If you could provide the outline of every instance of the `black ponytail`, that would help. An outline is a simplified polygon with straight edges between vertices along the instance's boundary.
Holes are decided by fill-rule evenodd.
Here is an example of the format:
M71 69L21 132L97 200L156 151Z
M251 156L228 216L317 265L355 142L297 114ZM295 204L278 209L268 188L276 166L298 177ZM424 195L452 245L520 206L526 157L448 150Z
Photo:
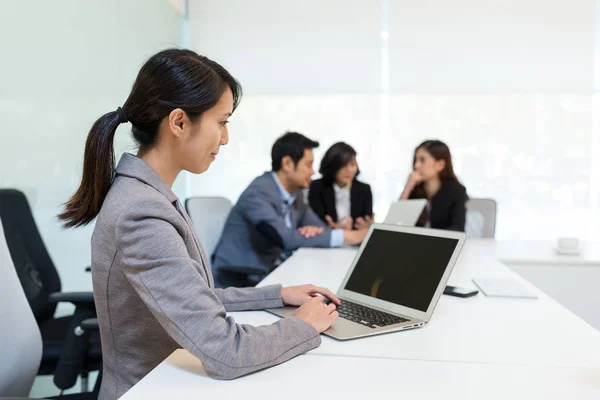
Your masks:
M115 159L113 143L115 132L121 120L116 111L104 115L96 121L89 132L85 147L82 181L77 191L65 205L65 210L57 217L64 222L64 227L73 227L85 225L92 221L99 212L103 202L114 178L115 170Z
M159 52L151 57L140 70L129 96L123 107L102 116L93 125L86 140L82 180L78 189L65 205L65 209L58 217L66 227L76 227L86 225L95 219L99 212L115 177L115 157L113 143L116 130L120 123L131 121L133 137L143 151L155 145L158 135L158 128L162 120L177 108L184 110L192 121L196 120L206 111L215 106L227 88L231 89L233 96L235 109L239 103L242 92L239 83L219 64L190 50L170 49Z

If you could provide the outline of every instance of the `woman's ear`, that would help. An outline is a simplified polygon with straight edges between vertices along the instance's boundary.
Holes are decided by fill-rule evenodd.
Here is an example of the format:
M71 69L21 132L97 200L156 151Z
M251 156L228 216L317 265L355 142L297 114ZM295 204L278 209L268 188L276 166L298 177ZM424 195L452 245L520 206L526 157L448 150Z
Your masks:
M179 108L172 110L168 117L168 123L169 129L172 134L178 138L182 137L184 132L185 127L189 120L186 113L182 109Z
M439 173L445 169L446 165L446 163L444 159L439 159L441 160L436 160L436 171Z

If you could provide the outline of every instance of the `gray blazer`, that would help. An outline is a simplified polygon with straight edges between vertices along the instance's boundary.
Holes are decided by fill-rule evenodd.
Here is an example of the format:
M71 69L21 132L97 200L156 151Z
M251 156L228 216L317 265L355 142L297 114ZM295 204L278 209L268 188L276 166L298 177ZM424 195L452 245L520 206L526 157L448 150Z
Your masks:
M283 214L284 206L279 189L271 173L267 172L254 180L241 195L236 204L232 209L226 221L221 238L215 250L213 264L213 268L216 275L222 266L251 267L261 270L267 273L271 271L283 252L291 252L301 247L329 247L331 232L328 227L324 233L308 239L303 236L297 231L297 227L308 226L326 226L305 201L301 191L296 192L296 198L291 211L291 228L287 228Z
M236 324L225 312L283 306L279 287L215 289L208 260L194 233L189 218L180 202L163 180L142 160L126 152L119 161L116 177L100 211L92 238L92 270L94 294L101 334L103 357L103 373L100 400L117 399L175 350L183 347L201 360L209 376L219 379L231 379L281 363L318 346L321 339L314 327L299 318L282 319L272 325L256 327Z

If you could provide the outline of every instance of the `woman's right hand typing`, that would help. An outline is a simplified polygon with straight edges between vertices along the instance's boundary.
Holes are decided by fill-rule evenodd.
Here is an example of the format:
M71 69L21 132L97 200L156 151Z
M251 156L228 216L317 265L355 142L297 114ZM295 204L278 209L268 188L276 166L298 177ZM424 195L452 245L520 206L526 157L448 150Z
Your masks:
M325 305L323 296L317 296L300 306L293 314L293 315L309 323L320 333L328 329L339 316L335 304L331 303Z

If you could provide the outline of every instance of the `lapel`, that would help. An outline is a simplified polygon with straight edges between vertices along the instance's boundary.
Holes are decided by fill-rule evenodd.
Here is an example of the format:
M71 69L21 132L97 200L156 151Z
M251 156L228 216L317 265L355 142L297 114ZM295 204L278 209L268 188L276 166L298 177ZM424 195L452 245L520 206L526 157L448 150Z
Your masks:
M193 240L197 250L200 255L200 263L203 270L208 281L209 287L214 287L213 277L210 271L210 265L202 247L197 239L193 225L183 206L182 206L177 197L170 188L154 170L143 160L129 153L124 153L122 156L116 169L116 174L130 177L143 182L157 190L160 193L173 205L185 221L189 229L192 234Z
M291 194L295 199L292 203L285 206L282 198L280 190L271 172L266 172L263 176L271 182L267 185L271 190L271 195L275 202L276 206L277 214L283 218L284 214L284 206L287 210L289 207L290 219L293 228L297 227L297 222L296 218L299 213L304 210L300 210L301 205L303 201L304 192L300 189Z
M353 219L360 217L364 217L360 208L361 202L359 198L360 196L360 188L357 181L354 181L351 187L350 194L350 203L351 215Z
M324 182L323 195L323 199L325 211L327 215L331 216L334 222L337 222L338 216L337 218L337 213L335 196L335 192L333 186L333 184Z
M214 289L214 283L211 271L208 267L210 265L207 257L203 248L200 244L195 232L193 225L189 216L182 205L178 199L175 204L176 208L182 216L186 222L190 231L197 250L200 255L201 261L201 265L208 280L209 287Z
M265 172L261 178L267 182L266 185L262 184L261 185L264 189L265 187L269 189L271 199L273 200L276 207L277 213L278 216L282 216L284 211L284 204L282 200L280 191L278 186L271 172Z

